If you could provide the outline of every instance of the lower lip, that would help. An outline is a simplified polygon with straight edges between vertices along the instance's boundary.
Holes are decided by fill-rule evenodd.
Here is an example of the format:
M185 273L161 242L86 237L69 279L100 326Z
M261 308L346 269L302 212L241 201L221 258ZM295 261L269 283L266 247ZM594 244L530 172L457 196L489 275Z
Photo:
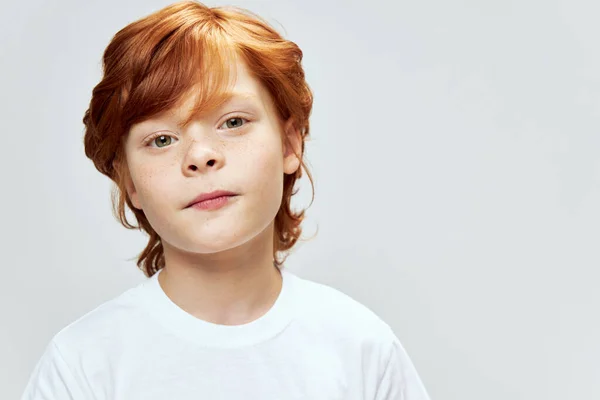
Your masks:
M229 199L236 196L223 196L215 198L196 203L190 207L203 210L213 210L218 209L224 206L229 203Z

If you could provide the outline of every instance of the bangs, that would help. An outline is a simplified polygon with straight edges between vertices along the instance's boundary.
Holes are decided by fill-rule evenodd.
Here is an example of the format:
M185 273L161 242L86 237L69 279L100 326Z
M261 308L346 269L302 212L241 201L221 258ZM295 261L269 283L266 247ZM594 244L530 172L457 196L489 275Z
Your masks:
M128 128L132 125L152 117L158 117L179 107L189 95L194 95L196 100L189 113L181 124L185 126L195 118L223 104L229 98L236 79L236 63L239 57L236 46L218 24L205 23L201 25L181 26L167 34L158 27L148 35L156 35L140 42L141 48L130 53L136 54L131 62L130 70L123 74L131 78L120 97L125 100L122 115L123 126Z

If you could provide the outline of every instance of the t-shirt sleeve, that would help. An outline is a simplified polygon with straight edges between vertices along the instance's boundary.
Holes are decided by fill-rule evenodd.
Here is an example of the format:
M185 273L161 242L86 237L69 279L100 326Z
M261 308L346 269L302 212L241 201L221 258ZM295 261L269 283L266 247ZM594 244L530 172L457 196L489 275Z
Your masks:
M68 400L91 399L93 398L83 391L78 384L72 371L64 359L54 341L50 341L40 359L37 363L32 372L23 394L20 400Z
M430 400L429 396L410 358L398 338L394 337L387 364L380 379L374 400Z

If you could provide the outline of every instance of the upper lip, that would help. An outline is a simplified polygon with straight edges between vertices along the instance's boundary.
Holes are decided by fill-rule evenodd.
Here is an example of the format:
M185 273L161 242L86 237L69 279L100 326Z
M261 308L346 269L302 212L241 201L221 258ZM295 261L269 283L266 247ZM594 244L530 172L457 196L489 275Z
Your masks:
M217 190L209 193L203 193L198 196L188 203L187 207L189 207L196 203L206 200L207 200L223 196L230 196L235 195L237 194L229 191L221 190Z

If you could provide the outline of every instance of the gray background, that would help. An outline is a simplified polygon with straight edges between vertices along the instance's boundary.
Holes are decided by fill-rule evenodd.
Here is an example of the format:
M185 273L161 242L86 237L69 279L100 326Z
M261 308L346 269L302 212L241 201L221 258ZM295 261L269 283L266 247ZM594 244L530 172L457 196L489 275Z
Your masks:
M579 1L320 1L276 1L235 1L261 15L303 49L307 78L315 94L311 139L306 153L316 181L316 200L308 212L305 237L320 229L315 239L301 244L287 262L288 268L303 277L334 286L371 308L393 327L409 353L433 399L490 400L523 399L600 399L600 271L600 134L600 100L599 3ZM146 245L145 235L121 227L110 212L110 181L98 173L83 153L81 119L100 75L100 56L113 35L125 25L170 3L166 1L31 1L2 4L0 73L2 137L2 254L0 356L0 399L17 399L45 345L57 331L86 312L145 279L131 259ZM310 198L310 185L305 177L295 206L306 206Z

